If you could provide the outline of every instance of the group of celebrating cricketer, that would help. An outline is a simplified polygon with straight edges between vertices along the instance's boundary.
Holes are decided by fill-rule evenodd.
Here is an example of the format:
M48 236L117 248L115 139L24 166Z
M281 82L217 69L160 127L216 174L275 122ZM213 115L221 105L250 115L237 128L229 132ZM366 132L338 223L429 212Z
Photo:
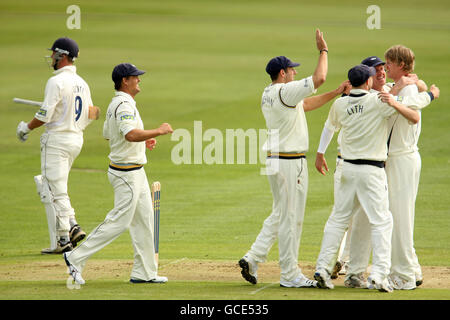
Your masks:
M385 62L376 56L370 56L348 71L348 80L343 82L337 89L320 95L309 97L326 80L328 48L320 30L316 30L316 44L320 54L318 63L313 76L294 82L296 63L281 55L270 60L266 69L273 82L264 89L261 105L268 131L268 139L264 147L268 153L266 165L272 172L268 176L273 196L273 208L251 248L239 261L243 278L256 285L258 264L265 261L272 245L278 238L280 271L280 285L284 287L334 289L332 278L336 278L345 262L345 287L375 289L384 292L391 292L395 290L411 290L422 284L423 278L413 242L414 217L421 165L420 156L417 145L421 129L421 109L429 105L432 100L439 97L439 89L432 84L428 92L425 83L413 74L415 57L412 50L401 45L392 46L385 53ZM313 280L306 278L298 265L298 255L308 187L307 163L305 153L308 149L308 134L305 113L320 107L339 95L343 95L332 104L322 132L315 162L316 169L323 174L329 170L324 154L335 132L339 130L338 149L334 179L334 207L326 223ZM338 255L340 247L348 247L348 261L343 261L345 254ZM365 277L372 251L372 264L369 277ZM386 84L386 73L395 82Z
M328 47L321 31L316 29L316 45L319 52L319 60L313 75L300 80L294 80L299 65L284 56L275 57L268 62L266 70L272 81L263 91L261 107L266 123L268 135L263 149L267 152L266 167L273 198L272 210L251 248L238 262L243 278L253 284L258 282L257 270L259 263L265 262L272 246L278 239L280 274L280 287L334 289L332 281L339 274L345 274L345 287L375 289L384 292L414 289L423 283L423 277L413 243L414 215L421 165L417 144L421 129L421 110L439 96L439 89L433 84L428 91L427 85L414 74L414 53L400 44L385 51L385 61L376 56L370 56L348 71L348 80L341 83L337 89L310 97L325 82L328 70ZM53 43L51 61L55 74L47 83L44 100L41 107L29 123L21 122L17 129L18 138L25 142L30 131L42 125L47 127L41 138L41 175L35 177L38 193L46 209L51 247L41 250L43 254L62 254L74 281L84 285L82 272L89 257L110 243L126 230L130 231L134 252L134 260L130 283L165 283L169 279L158 275L153 238L153 209L147 178L143 167L147 162L145 151L156 146L155 137L173 132L170 124L164 123L157 129L145 130L134 99L140 91L139 84L143 72L127 62L114 67L112 78L116 92L107 110L102 134L110 146L108 178L114 189L114 207L102 222L87 236L78 223L67 192L68 175L73 162L80 152L83 142L83 131L92 120L89 113L94 108L88 85L77 73L73 63L78 55L78 46L74 40L60 37ZM308 171L306 158L309 142L305 112L319 108L340 95L332 104L323 129L315 161L316 170L325 175L328 169L324 154L335 132L339 132L334 185L334 207L326 224L313 280L306 278L297 263L308 188ZM365 279L371 254L372 260L370 275ZM386 84L386 72L394 82Z

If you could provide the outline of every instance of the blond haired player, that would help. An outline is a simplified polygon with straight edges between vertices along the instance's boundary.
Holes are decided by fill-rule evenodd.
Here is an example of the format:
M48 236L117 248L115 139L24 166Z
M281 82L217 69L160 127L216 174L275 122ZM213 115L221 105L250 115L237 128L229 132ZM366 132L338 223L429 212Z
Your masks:
M390 206L394 221L394 226L392 240L392 263L390 279L395 289L411 290L422 283L422 272L414 248L414 228L415 202L418 190L421 167L421 160L418 148L418 142L421 131L421 116L417 123L411 123L401 117L396 116L391 118L389 122L389 153L386 165L386 171L391 193L389 198ZM411 49L401 45L395 45L385 52L387 76L397 83L401 78L414 71L415 57ZM405 86L399 93L400 96L411 96L417 94L418 90L415 85Z
M373 250L373 263L369 281L378 290L384 292L393 292L387 277L390 271L392 219L389 209L387 183L386 175L384 169L384 163L387 157L387 119L397 111L406 117L413 117L415 111L397 103L392 107L382 102L375 93L369 93L373 81L372 76L376 74L375 68L360 64L349 70L348 76L353 88L348 96L337 99L333 104L329 113L329 123L331 130L342 129L341 145L341 152L343 160L341 178L335 201L335 207L326 224L320 252L316 265L315 279L319 288L334 288L330 276L335 264L335 258L342 239L352 217L355 204L360 204L370 222L371 230L371 239Z
M47 128L41 136L40 142L41 146L41 175L36 176L35 180L40 197L46 211L50 238L50 248L41 250L42 254L59 254L73 249L86 235L75 219L75 212L71 205L68 193L68 178L71 167L81 150L83 143L83 130L93 120L89 118L89 109L93 107L89 86L76 72L76 67L72 64L78 56L79 49L77 44L74 40L67 38L58 38L52 46L52 65L54 69L54 76L49 79L46 85L44 101L32 120L28 123L20 122L17 131L18 138L22 141L27 140L30 131L43 125Z
M309 111L321 106L343 92L343 84L336 90L313 97L304 99L313 93L325 80L327 72L327 46L322 33L317 29L316 34L316 44L319 51L319 62L313 75L298 81L294 81L294 77L297 73L295 69L298 65L282 55L270 60L266 67L266 71L271 77L272 83L263 90L261 107L265 118L268 131L268 139L264 147L268 154L266 165L269 171L268 177L273 197L272 213L265 219L262 229L250 249L239 262L243 278L253 284L257 284L257 273L258 263L264 262L274 242L278 239L280 270L281 268L280 285L284 287L316 287L316 282L305 277L298 265L298 256L308 185L308 171L305 153L308 149L308 135L305 111Z
M138 69L132 64L123 63L118 65L113 69L112 78L117 91L108 108L103 130L103 135L109 142L111 151L109 155L110 163L108 173L108 178L114 189L114 207L107 215L104 221L93 230L82 244L71 252L64 255L64 259L75 282L79 284L85 284L82 272L89 257L110 243L125 231L129 229L134 250L134 262L130 282L135 283L164 283L168 281L166 277L158 276L153 237L153 211L151 194L146 174L143 167L147 162L145 151L147 146L151 151L156 144L155 137L174 132L168 123L163 123L158 129L145 130L134 99L140 91L140 77L145 72Z

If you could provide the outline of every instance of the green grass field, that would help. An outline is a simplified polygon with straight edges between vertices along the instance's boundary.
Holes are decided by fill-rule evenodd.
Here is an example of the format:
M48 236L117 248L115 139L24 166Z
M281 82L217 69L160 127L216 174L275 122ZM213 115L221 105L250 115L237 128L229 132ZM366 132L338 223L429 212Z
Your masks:
M81 11L81 30L68 30L66 9L73 1L47 1L3 0L0 4L0 58L3 63L0 85L0 107L3 123L0 129L0 299L69 299L254 300L386 299L399 300L448 300L450 296L449 270L450 262L450 199L447 194L450 187L449 89L448 66L450 31L450 4L445 0L415 1L377 1L381 11L381 30L369 30L366 25L368 2L364 1L235 1L180 0L176 1L78 1ZM213 276L203 281L176 278L161 286L133 286L127 283L131 266L108 274L108 268L114 261L131 262L134 252L127 232L92 258L100 265L105 262L104 276L96 276L94 268L85 278L88 284L80 290L67 290L65 270L61 256L40 256L39 251L49 244L44 209L37 196L33 179L40 171L39 137L43 128L31 133L27 143L20 143L16 137L16 127L21 120L30 121L35 113L34 107L12 103L14 97L42 101L45 84L52 73L43 58L55 39L61 36L73 37L80 45L80 56L76 63L78 72L90 85L94 103L102 108L102 118L86 128L84 147L70 175L69 194L79 222L88 233L98 225L113 206L113 194L106 175L109 147L101 135L104 113L114 93L111 72L116 63L129 62L148 72L140 78L142 92L135 98L146 128L154 128L167 121L176 129L184 128L193 133L194 121L202 121L203 129L216 128L225 134L226 129L264 129L265 123L260 108L261 92L270 80L264 70L267 61L274 56L285 55L301 63L297 80L312 74L318 58L314 35L315 28L323 30L329 49L329 70L327 81L317 92L322 93L336 88L346 77L348 69L370 55L383 56L385 50L395 44L403 44L413 49L416 56L416 73L430 86L433 82L440 87L441 97L422 112L422 132L419 144L422 161L421 181L416 207L415 247L422 266L444 270L441 286L420 288L414 291L383 294L374 291L354 290L339 286L334 290L286 290L264 279L256 286L251 286L240 278L239 267L229 271L236 274L228 281L216 281ZM162 184L160 256L161 264L176 263L181 259L218 264L238 260L247 251L257 235L264 219L270 212L272 199L267 178L260 174L261 164L173 164L170 151L178 143L165 136L158 138L157 149L147 154L150 163L145 168L150 181L159 180ZM319 252L324 225L332 208L335 140L330 145L327 158L331 173L324 178L314 169L314 160L323 124L331 103L307 115L310 140L309 161L309 193L299 255L300 263L314 264ZM268 257L271 262L278 260L278 252L275 246ZM56 266L54 277L43 271L47 266Z

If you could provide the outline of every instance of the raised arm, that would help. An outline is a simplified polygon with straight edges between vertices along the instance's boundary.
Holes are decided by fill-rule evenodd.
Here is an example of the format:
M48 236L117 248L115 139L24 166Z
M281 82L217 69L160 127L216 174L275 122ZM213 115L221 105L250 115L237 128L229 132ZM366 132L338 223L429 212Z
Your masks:
M316 68L314 73L312 77L314 84L315 90L319 87L325 82L327 74L328 68L328 49L327 44L323 37L323 33L318 29L316 31L316 44L319 51L319 60Z

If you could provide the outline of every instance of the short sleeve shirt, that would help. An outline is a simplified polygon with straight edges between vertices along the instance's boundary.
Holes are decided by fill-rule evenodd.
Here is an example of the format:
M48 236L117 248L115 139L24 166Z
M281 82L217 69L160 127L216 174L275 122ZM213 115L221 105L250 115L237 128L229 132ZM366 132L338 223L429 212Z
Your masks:
M110 104L107 111L103 129L103 136L110 141L109 142L111 151L110 152L109 157L112 162L118 164L145 164L147 161L145 151L145 142L130 142L125 139L125 137L132 129L144 129L143 123L133 98L125 92L117 91Z
M271 84L265 88L262 97L261 105L268 132L268 138L262 150L272 152L306 152L309 148L307 123L303 107L303 99L316 92L311 76L301 80L282 83Z

